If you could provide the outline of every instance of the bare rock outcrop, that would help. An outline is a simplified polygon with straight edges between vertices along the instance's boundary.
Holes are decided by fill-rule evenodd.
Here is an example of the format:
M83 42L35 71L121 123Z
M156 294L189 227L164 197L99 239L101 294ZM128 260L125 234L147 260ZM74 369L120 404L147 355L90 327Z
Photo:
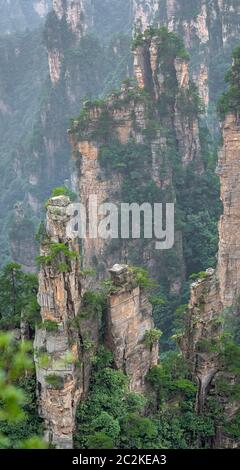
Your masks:
M107 344L112 350L116 367L124 372L129 378L129 384L130 390L143 393L146 389L145 378L150 369L158 363L159 352L158 341L150 346L146 345L145 338L146 332L154 329L154 324L152 314L152 308L143 291L136 283L130 269L125 265L114 265L110 271L114 286L118 289L108 296L107 322L107 330L106 334L107 340Z
M75 423L75 414L78 401L85 396L88 390L91 366L91 357L98 345L98 320L94 315L87 318L81 315L81 296L82 292L79 250L78 243L67 239L66 234L66 226L69 220L68 209L70 202L69 198L62 196L50 199L48 205L46 223L46 236L41 245L41 269L39 275L39 289L38 300L41 307L42 324L37 328L35 343L35 362L36 366L40 415L44 418L47 440L58 448L72 448ZM86 348L86 342L91 344L91 348Z
M237 304L240 293L240 238L239 234L240 206L240 173L239 169L240 153L240 123L234 114L228 114L223 125L222 131L223 135L223 145L219 157L217 172L220 178L221 188L221 199L223 203L223 214L220 221L219 230L220 241L219 245L218 262L218 276L220 280L220 293L222 304L225 309L234 306L237 314L238 308Z

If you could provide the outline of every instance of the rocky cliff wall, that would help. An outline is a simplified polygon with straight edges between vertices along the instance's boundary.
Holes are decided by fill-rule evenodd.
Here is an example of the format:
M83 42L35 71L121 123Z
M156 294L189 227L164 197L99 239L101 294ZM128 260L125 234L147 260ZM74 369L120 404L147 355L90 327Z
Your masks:
M210 98L214 100L223 87L224 73L224 64L227 68L232 48L239 42L240 34L239 20L240 12L239 2L232 0L228 1L216 0L212 1L204 0L149 0L145 2L141 0L133 0L133 18L135 18L136 29L141 31L145 30L148 25L167 26L170 30L175 32L184 38L185 45L191 53L192 61L191 65L192 75L198 85L202 99L208 108Z
M223 145L219 155L219 159L217 171L220 178L221 186L221 198L224 210L219 225L219 233L220 237L218 259L218 267L217 274L220 281L220 294L222 305L226 309L235 305L236 313L238 313L239 286L240 266L240 248L239 225L239 204L240 196L239 187L240 173L239 169L240 149L240 130L239 123L235 115L228 114L222 126L223 140Z
M187 333L180 342L181 348L185 357L189 359L192 366L192 372L198 383L198 392L196 402L196 408L200 413L206 408L208 400L212 393L217 397L216 384L217 380L225 379L231 388L236 382L236 377L234 373L230 373L224 370L223 359L220 346L225 324L226 325L239 315L239 186L238 181L240 172L239 165L240 139L240 130L237 117L233 114L228 114L222 126L223 138L223 144L220 152L217 172L220 177L221 187L221 199L223 203L223 213L219 225L219 245L217 269L207 271L204 279L200 279L192 285L187 324ZM224 448L239 447L239 440L231 438L220 426L217 430L214 446ZM227 422L231 422L239 412L240 406L239 400L224 400L220 393L220 400L222 404Z
M77 43L90 29L92 25L92 14L90 6L92 3L85 0L66 1L60 0L53 0L53 11L50 18L53 20L49 22L52 30L55 25L56 27L55 31L48 29L48 34L52 34L52 40L49 41L48 50L49 70L51 82L54 84L58 83L60 79L62 70L62 63L64 59L64 52L65 52L67 37L71 43Z
M73 1L53 0L53 11L49 17L49 26L48 33L51 37L48 43L48 52L50 77L53 84L57 84L62 76L66 81L71 79L72 71L66 70L64 66L69 47L77 47L82 39L85 35L94 34L99 37L103 44L107 44L113 35L130 33L131 29L131 19L130 0L119 0L115 3L108 0L103 0L100 5L99 0L75 0ZM113 45L116 49L115 52L117 55L118 44Z
M69 220L68 209L70 202L68 198L60 196L49 201L46 223L46 237L41 244L41 268L39 276L39 289L38 300L41 307L42 324L37 328L35 343L35 359L37 378L40 415L44 418L47 440L58 448L72 448L75 423L75 414L78 401L86 395L90 381L91 357L98 345L99 328L98 319L94 315L87 318L81 315L81 303L82 293L80 264L78 244L67 239L66 232L66 226ZM90 345L89 349L86 344Z
M143 194L141 202L151 202L153 197L155 202L174 202L176 197L174 183L175 161L179 157L179 164L184 168L192 165L196 174L201 175L204 171L199 133L199 123L198 104L194 102L192 83L189 78L188 57L177 53L184 47L175 36L170 34L176 52L169 52L170 58L168 57L167 32L163 31L157 35L140 39L140 44L137 43L134 52L134 68L138 86L134 87L130 82L125 82L120 90L108 97L105 102L87 102L80 118L73 121L69 133L76 170L74 179L81 202L87 207L90 195L97 195L99 205L103 202L139 202L139 194ZM117 246L114 250L109 240L91 239L87 238L83 242L84 259L87 264L96 267L96 258L104 273L108 266L119 261L147 265L152 275L159 276L158 266L160 261L151 241L144 241L145 245L140 247L137 241L116 241ZM175 236L176 256L179 260L180 270L171 277L167 273L173 290L179 291L184 274L184 264L181 232L177 230ZM151 192L146 195L146 187L150 182L155 191L153 196ZM135 199L129 200L135 196L128 194L132 186L133 193L136 186ZM120 161L124 156L130 152L128 161ZM134 164L130 162L139 152L139 157ZM140 252L132 259L131 252ZM132 164L129 171L124 168ZM140 260L138 254L143 253ZM105 161L105 151L108 156ZM114 147L118 144L118 150Z
M142 393L146 392L146 383L145 378L150 369L158 363L159 355L158 341L157 340L151 345L147 345L145 341L145 336L147 332L153 330L154 324L152 314L152 307L147 298L143 290L138 286L134 280L134 276L126 265L114 265L110 271L114 286L117 287L117 292L111 294L108 299L106 335L106 343L113 352L114 360L116 367L124 372L129 378L129 386L131 391Z
M189 64L189 60L182 57L174 57L173 66L176 82L175 86L177 87L176 98L174 106L174 120L173 124L175 129L177 139L179 146L183 165L187 165L194 160L199 162L201 168L201 150L199 138L199 124L198 120L199 116L196 109L196 116L188 116L181 108L181 96L188 94L190 87ZM134 49L134 70L137 81L140 88L148 90L153 97L155 102L160 102L167 90L167 86L163 63L165 59L161 57L161 49L163 54L165 53L162 49L161 39L154 35L151 39L145 41L144 46L139 46Z
M79 245L77 241L70 240L67 235L67 226L70 219L70 199L62 195L48 200L45 228L46 232L42 239L39 260L40 264L38 301L40 305L42 323L37 327L34 345L38 395L40 416L44 419L46 440L58 448L73 448L76 408L80 400L84 400L87 395L91 378L92 358L97 352L102 325L93 304L87 306L85 293L91 295L92 291L87 291L88 285L81 267ZM152 309L143 291L136 282L128 267L116 265L111 270L113 281L113 289L105 300L107 306L103 323L107 325L104 335L104 343L112 350L116 368L121 370L128 376L130 389L136 392L144 392L146 386L145 379L150 368L158 362L158 339L149 345L145 341L145 334L153 329Z

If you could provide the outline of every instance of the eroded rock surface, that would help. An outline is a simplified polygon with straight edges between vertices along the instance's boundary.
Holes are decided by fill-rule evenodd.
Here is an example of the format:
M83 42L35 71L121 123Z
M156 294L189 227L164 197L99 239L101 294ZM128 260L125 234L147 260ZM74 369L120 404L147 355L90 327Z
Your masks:
M41 268L39 276L39 289L38 300L41 307L42 324L37 329L35 341L35 358L40 409L40 415L44 418L47 440L58 448L72 448L75 423L75 417L76 407L80 399L86 396L89 384L91 367L91 355L97 350L99 329L98 320L94 315L86 318L81 316L81 298L82 292L79 247L77 242L73 242L66 237L66 227L69 220L68 209L70 201L67 197L59 196L50 200L48 205L46 223L46 236L41 245ZM91 348L85 349L86 341L91 344ZM54 247L58 252L57 256L52 255ZM59 248L64 246L65 250Z
M234 374L227 374L222 372L221 355L210 346L217 343L223 332L223 320L239 314L239 291L240 243L239 239L240 219L239 215L240 135L240 129L237 117L228 113L222 126L223 136L223 144L219 156L219 163L217 171L220 177L221 185L221 199L223 203L223 213L219 225L219 243L218 262L216 272L208 270L204 279L199 280L192 285L191 296L188 314L188 324L187 333L180 343L183 353L191 361L193 374L197 380L199 385L196 403L196 408L200 413L203 409L209 394L217 378L224 377L229 383L234 382ZM239 440L231 438L220 428L218 428L214 446L224 448L240 447ZM227 402L223 403L227 421L233 420L240 408L239 401Z
M158 363L159 350L157 341L150 347L146 346L145 339L146 332L154 328L154 324L152 314L152 306L148 301L143 291L134 281L133 275L127 265L114 265L110 271L114 285L118 290L110 295L108 299L107 324L107 343L112 351L114 356L114 360L117 368L123 371L129 378L129 382L130 390L137 392L144 392L146 388L145 378L150 369Z

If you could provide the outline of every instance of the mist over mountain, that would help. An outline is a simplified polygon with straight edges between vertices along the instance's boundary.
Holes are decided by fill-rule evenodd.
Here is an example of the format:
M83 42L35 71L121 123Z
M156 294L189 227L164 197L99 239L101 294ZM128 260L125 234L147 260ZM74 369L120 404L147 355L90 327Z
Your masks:
M10 34L14 32L21 31L28 29L33 29L40 25L44 20L52 5L51 0L0 0L0 9L1 13L0 22L0 34Z
M239 321L240 221L240 4L237 0L0 0L0 371L0 405L4 410L0 424L0 448L110 449L240 449L240 325ZM96 235L70 236L69 223L81 203L86 209L86 224L91 224L93 214L89 205L93 195L107 209L94 220ZM158 240L160 250L149 230L155 226L152 209L159 203L163 205L161 232L169 228L170 238ZM122 235L121 204L129 213L128 236ZM84 221L74 223L74 232ZM9 387L13 396L9 406ZM137 206L135 217L132 208Z

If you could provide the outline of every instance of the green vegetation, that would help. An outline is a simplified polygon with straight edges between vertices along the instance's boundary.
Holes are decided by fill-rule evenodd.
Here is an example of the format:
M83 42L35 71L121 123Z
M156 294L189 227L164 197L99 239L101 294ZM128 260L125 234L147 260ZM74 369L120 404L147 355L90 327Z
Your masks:
M230 88L222 96L219 101L218 108L222 120L228 112L235 113L239 118L240 110L240 45L234 49L232 56L233 64L226 76L226 82Z
M23 273L21 270L21 266L15 263L7 264L0 273L0 328L9 330L20 326L20 321L21 317L27 321L33 334L35 323L40 320L39 308L36 297L38 286L38 280L36 275L28 273Z
M98 36L84 34L81 40L77 41L64 17L60 21L54 12L50 12L43 27L32 30L39 15L32 13L30 17L33 21L27 30L1 37L0 64L1 100L6 108L0 115L0 170L1 176L0 187L2 196L0 204L0 260L1 268L12 259L13 243L17 244L15 259L24 264L26 254L22 251L22 244L31 247L34 243L34 231L41 217L40 205L48 196L53 187L62 185L65 180L70 179L70 159L71 153L66 131L70 117L78 113L83 101L104 95L119 85L128 73L132 73L132 62L130 48L130 28L126 25L122 28L122 14L127 15L125 1L118 0L116 7L118 12L121 3L121 14L119 19L112 13L112 22L108 22L110 2L100 8L96 6L98 13L97 23L102 19L105 26L104 33L100 26L95 32ZM54 88L49 78L47 53L49 49L60 50L64 57L62 61L62 76ZM17 202L22 202L28 223L19 227L14 222L13 231L11 227L15 214L13 208ZM14 13L8 15L9 19L4 21L4 29L9 22L15 23L15 17L18 13L18 8ZM111 36L106 36L106 31L110 32ZM32 222L35 226L29 231ZM45 145L49 141L52 145ZM26 4L25 0L19 2Z
M215 174L216 152L205 128L200 128L200 133L203 158L204 171L199 171L198 162L194 161L187 166L183 166L175 132L168 124L176 104L184 116L188 116L190 124L202 111L202 105L195 85L191 84L186 93L179 93L174 64L174 58L184 56L182 49L183 45L175 36L163 29L157 32L152 30L145 35L158 35L160 44L159 67L165 79L164 85L165 95L161 95L161 99L156 108L149 93L145 90L141 91L136 87L127 89L124 99L115 94L113 107L120 107L134 99L134 103L141 102L146 106L148 120L146 129L144 133L144 143L138 144L131 138L127 144L120 144L113 131L108 136L108 131L111 127L111 122L107 120L107 125L102 122L102 129L98 140L100 144L99 161L105 178L111 178L113 173L119 173L122 177L122 185L115 195L116 199L126 203L161 202L175 202L176 214L176 232L180 230L183 234L183 247L187 278L194 272L215 266L218 241L217 225L221 212L221 205L219 201L219 181ZM154 306L155 318L157 325L164 333L163 344L168 348L172 344L169 338L173 333L174 310L181 303L186 302L188 285L185 286L180 298L169 293L170 286L174 278L182 276L181 269L181 255L176 246L169 253L155 253L155 258L161 268L156 284L161 284L160 296L164 299L164 305ZM159 171L159 180L164 181L172 171L173 179L173 184L161 189L152 176L151 142L157 136L157 130L166 141L166 145L157 156ZM129 262L135 265L142 265L141 252L147 248L148 241L143 239L132 244ZM84 133L89 131L89 110L93 104L87 103L82 115L83 119L75 123L79 132L83 122ZM110 250L114 251L120 248L125 241L118 240L112 242ZM106 103L101 102L99 105L106 110ZM145 36L141 39L147 43ZM136 125L133 116L133 127Z
M238 413L234 419L229 422L225 424L224 429L226 433L236 439L239 439L240 437L240 413Z
M55 197L63 195L69 197L69 198L71 201L75 201L77 196L72 190L64 186L60 187L58 187L54 188L52 192L51 197Z
M127 384L127 378L120 372L113 369L111 353L101 347L94 361L94 369L89 396L85 404L80 404L77 414L77 429L75 437L75 448L118 448L123 449L174 448L179 449L200 448L207 448L211 446L211 441L215 435L215 422L221 422L233 437L239 431L236 427L237 418L230 424L225 424L221 406L216 397L208 401L205 411L200 415L195 413L195 402L197 386L191 379L191 375L188 365L178 353L168 353L162 358L161 365L155 367L149 372L148 380L152 387L154 392L148 394L147 398L128 391Z
M170 63L172 58L178 57L189 60L189 55L186 50L183 42L175 33L169 32L167 28L165 27L160 28L148 27L144 33L137 35L133 42L133 50L139 46L143 46L147 44L149 40L153 37L157 37L159 40L159 56L161 57L163 55L165 59L167 57Z
M218 223L222 210L219 191L219 181L215 173L215 167L212 163L212 158L216 163L216 151L213 156L210 152L206 154L207 162L204 173L200 174L195 170L194 164L189 164L187 168L181 168L179 164L176 165L175 170L174 181L177 193L177 221L180 227L183 231L184 253L184 257L187 269L187 276L199 271L203 271L210 267L215 267L216 263L216 255L218 247Z
M207 273L205 271L201 271L203 272L195 273L191 274L190 279L191 281L202 280L206 279L207 277Z
M64 384L64 382L63 377L55 374L48 374L45 379L47 384L52 388L56 390L59 390L63 388Z
M199 95L198 89L195 83L191 81L189 87L184 93L182 90L177 98L177 104L183 115L188 116L189 119L198 117L204 112L204 105Z
M75 448L82 448L122 448L135 449L152 448L174 448L178 449L201 448L211 448L217 425L231 438L239 438L239 415L230 420L224 410L224 402L232 403L240 398L240 369L239 365L240 347L234 343L229 335L221 334L208 340L203 338L199 344L199 353L210 353L218 354L221 363L220 368L220 373L212 387L212 392L207 399L203 411L199 415L195 409L196 396L198 385L192 379L191 365L177 352L169 352L162 355L160 365L152 368L149 373L147 379L153 390L145 398L137 394L129 393L127 385L127 377L121 372L114 370L111 353L101 347L93 359L94 369L89 396L86 403L79 406L77 418L77 430L75 438ZM158 329L146 332L145 340L150 349L162 334ZM186 328L188 321L186 314L186 304L177 309L176 314L181 317L182 328ZM229 383L228 374L234 374L235 380ZM156 304L163 305L163 299L159 298Z
M92 449L113 449L114 447L114 442L112 438L104 433L102 433L96 432L95 434L91 435L89 435L87 442L87 448Z
M144 340L147 347L151 350L156 343L158 343L158 342L162 335L162 333L160 330L156 329L153 329L146 331Z
M46 446L39 437L44 433L41 421L38 415L38 410L36 398L36 385L34 371L32 346L30 342L16 340L10 330L15 330L17 336L20 332L20 322L24 321L26 328L26 332L29 338L34 338L35 324L40 321L39 307L37 301L38 280L36 275L21 272L21 266L15 263L11 263L4 267L0 274L0 328L5 331L0 331L0 448L45 448Z
M76 134L80 137L82 137L84 133L87 133L89 138L95 140L104 142L108 140L112 134L112 119L110 114L104 101L96 101L90 102L86 102L84 107L81 112L78 118L71 120L71 131ZM93 129L89 132L90 116L90 110L97 106L100 111L99 117Z
M150 279L149 276L148 271L145 269L140 267L130 266L129 267L129 272L133 274L133 278L136 283L139 287L147 289L152 288L154 288L156 285L153 279Z
M86 403L80 404L77 414L77 431L75 435L75 448L96 448L96 446L101 446L98 448L131 448L133 441L140 448L148 448L156 442L156 432L154 423L149 419L141 415L145 404L145 399L141 395L129 392L127 378L122 372L113 369L112 354L101 346L97 356L93 358L94 368L91 385L91 391Z
M38 159L30 150L24 148L31 135L39 106L41 91L47 75L47 56L41 41L42 29L40 28L33 31L18 32L10 35L1 36L0 59L0 66L1 98L8 111L1 114L0 123L0 172L1 176L0 187L1 196L0 207L0 269L11 261L10 243L15 243L17 258L21 264L25 261L23 253L19 252L18 243L23 240L29 246L34 245L34 234L37 220L25 198L26 192L32 193L32 186L28 184L26 173L27 168L33 167ZM15 218L15 206L20 203L23 205L25 215L23 221ZM15 22L13 16L9 13L9 20ZM14 161L21 170L20 174L16 169Z
M151 153L149 144L138 144L132 140L128 143L124 145L117 141L113 140L107 145L102 145L100 149L99 160L102 168L106 175L110 177L111 172L115 172L120 173L123 177L122 184L120 190L116 195L121 202L132 203L137 203L141 204L147 201L153 203L162 199L162 193L153 180L151 176Z
M38 325L38 328L47 329L45 330L50 331L54 332L58 331L58 323L55 321L49 320L45 320L44 322Z
M85 316L87 317L93 315L97 315L99 319L101 319L106 306L106 296L102 290L98 290L100 291L88 291L84 293L83 297L83 301L81 309L81 316Z
M60 272L65 272L69 270L69 263L72 261L76 261L79 257L78 253L69 249L67 245L63 243L46 242L46 246L48 253L47 255L42 255L37 257L36 260L38 264L43 265L49 266L50 264L56 269Z
M127 47L128 39L122 38L102 46L96 38L87 35L76 44L65 19L60 23L53 11L48 18L45 30L45 44L52 49L61 44L64 55L62 66L65 82L61 79L56 87L46 86L43 102L46 110L46 129L39 118L33 125L32 118L37 108L35 98L30 111L21 118L22 110L27 107L26 94L30 80L22 69L21 87L10 98L9 109L19 93L21 100L13 119L23 123L12 143L11 131L16 126L11 117L0 130L6 143L1 154L3 180L1 186L3 195L1 206L6 213L23 194L34 196L33 201L45 198L53 181L58 185L68 176L66 161L69 150L65 140L59 137L57 148L62 147L57 160L61 174L55 175L56 154L51 155L52 173L47 179L45 168L49 162L44 139L56 144L56 135L65 135L66 119L70 106L65 89L72 91L77 103L87 98L78 119L72 121L72 131L81 137L85 133L99 144L101 171L110 179L114 171L122 177L122 185L116 197L123 202L176 202L176 232L183 234L183 259L179 239L172 253L157 253L155 261L159 269L156 285L150 280L145 268L132 268L134 282L142 288L156 288L151 297L157 327L164 331L164 344L167 349L173 347L170 337L174 330L178 338L182 337L187 320L186 307L188 296L188 283L184 286L181 293L174 294L171 289L176 280L182 279L182 264L186 270L186 277L205 279L207 267L214 266L217 247L217 223L221 211L218 180L214 173L216 154L205 128L199 129L203 156L201 169L198 161L183 165L172 118L176 105L190 126L203 110L197 90L192 82L187 92L179 92L174 63L175 58L190 59L181 40L165 28L150 28L135 39L133 47L146 47L154 35L159 42L158 71L163 77L161 98L156 105L148 91L135 88L130 80L125 81L126 91L124 96L117 92L112 93L115 109L120 109L133 102L145 104L147 120L143 144L136 143L132 137L127 144L120 144L114 132L111 106L101 99L94 99L104 87L108 92L118 81L128 63ZM108 449L113 448L133 449L172 448L206 448L211 446L218 424L231 437L240 437L240 419L239 414L230 422L225 421L223 401L231 403L240 398L240 347L228 337L220 335L211 339L203 338L196 343L199 354L216 353L221 361L220 375L212 385L211 394L201 415L195 412L197 385L192 379L191 366L176 352L164 353L160 364L149 372L148 381L152 389L146 397L129 392L127 376L115 368L111 354L102 347L92 359L94 367L89 395L85 403L81 402L78 409L75 443L76 448ZM7 333L0 336L0 443L2 447L39 448L45 445L36 436L42 434L41 423L37 415L35 391L35 377L24 372L32 369L30 345L23 343L16 344ZM35 276L22 273L19 265L13 263L6 266L0 274L0 327L7 330L19 328L21 318L28 321L31 338L34 333L34 324L39 322L39 308L36 301L37 281ZM103 326L107 295L116 292L116 288L111 281L105 281L98 291L88 291L84 293L81 311L68 327L76 328L83 317L98 316ZM227 78L230 88L220 101L219 110L222 117L231 110L239 117L240 89L239 83L240 63L240 47L233 52L234 64ZM46 239L46 255L37 258L42 265L51 266L63 274L69 271L71 262L79 258L65 243L48 243ZM4 59L19 50L23 69L28 67L33 55L26 53L32 36L27 33L0 53L1 70L9 69ZM20 223L15 221L9 225L10 243L20 236L21 240L34 231L36 220L31 217L31 210L27 207L27 214ZM156 157L159 181L153 178L151 144L158 135L165 143ZM200 1L182 1L181 15L188 20L198 14ZM143 239L129 250L131 262L140 265L147 242ZM146 332L144 342L150 350L160 339L161 331L156 328ZM64 385L64 378L51 373L45 379L49 387L60 391ZM86 331L81 339L82 350L89 355L94 345L90 333ZM56 186L51 196L67 195L72 201L76 197L66 186ZM58 323L53 321L46 321L39 326L57 335ZM3 89L13 88L11 67L11 76L0 76ZM99 118L93 129L89 116L95 106L100 110ZM1 234L0 247L5 257L9 257L5 235ZM37 353L42 364L48 365L49 360L45 348ZM41 225L37 239L43 241L47 235ZM29 185L29 175L40 178L36 184ZM234 374L234 384L227 381L223 374ZM34 64L37 79L45 73ZM15 161L23 174L23 182L17 175ZM136 116L132 115L133 131L137 132ZM40 98L37 87L32 89L31 95ZM32 44L35 55L37 35ZM24 134L24 142L19 150L18 145ZM29 59L22 60L22 50ZM2 234L6 228L5 217ZM82 276L90 275L83 271Z
M32 348L31 343L25 342L18 342L14 339L13 334L0 332L0 448L45 448L46 444L38 436L42 435L43 431L40 418L38 417L35 393L35 379L33 373L33 363L31 358Z
M137 87L128 89L124 100L145 103L147 120L143 143L139 144L133 138L126 144L121 144L114 133L104 142L100 139L99 161L104 178L111 178L114 173L120 174L122 182L120 189L116 191L115 198L121 202L142 204L147 201L152 204L159 202L175 202L175 238L177 242L172 250L165 253L154 253L155 263L161 266L155 284L162 286L159 294L164 300L164 305L154 305L154 313L156 324L164 333L163 343L165 348L175 347L169 338L173 335L174 312L178 305L187 301L189 283L185 283L179 296L169 293L174 280L182 278L182 247L184 261L186 268L186 280L194 272L203 271L210 267L215 267L218 244L218 223L222 209L220 201L219 181L214 171L217 159L217 151L206 128L200 124L200 138L202 158L201 163L196 156L188 165L182 165L182 158L174 126L170 124L176 105L183 119L187 119L191 127L194 119L198 119L203 109L196 86L191 82L187 90L179 92L174 63L176 57L184 57L182 42L173 34L164 29L159 30L151 29L139 38L148 47L149 37L158 36L159 46L158 66L163 78L163 92L158 103L153 102L151 95L147 90L140 91ZM134 240L131 246L129 263L142 266L141 253L149 248L149 242L143 238L143 227L141 233L141 240ZM158 170L159 183L152 175L152 161L151 144L158 134L165 143L155 157ZM110 249L114 252L125 243L121 240L113 240ZM113 106L121 106L121 99L116 95ZM132 116L133 129L138 132L134 116ZM180 231L183 239L183 247L179 238ZM143 222L143 214L140 221Z

